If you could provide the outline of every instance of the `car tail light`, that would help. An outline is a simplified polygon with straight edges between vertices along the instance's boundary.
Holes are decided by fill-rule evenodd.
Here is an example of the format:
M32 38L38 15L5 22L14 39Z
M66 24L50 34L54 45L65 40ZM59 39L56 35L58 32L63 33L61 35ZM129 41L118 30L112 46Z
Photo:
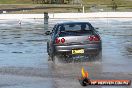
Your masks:
M89 36L88 38L91 42L93 40L93 36Z
M101 38L97 35L95 36L93 36L93 40L95 41L99 41L100 39Z
M94 41L92 40L96 41L99 41L100 39L101 38L97 35L92 35L94 36L90 36L88 37L89 41Z
M61 40L61 43L64 43L65 41L65 39L63 37Z
M55 41L56 44L59 44L60 43L60 39L58 38L56 38Z
M63 37L62 39L56 38L55 43L57 44L61 43L65 43L65 39Z

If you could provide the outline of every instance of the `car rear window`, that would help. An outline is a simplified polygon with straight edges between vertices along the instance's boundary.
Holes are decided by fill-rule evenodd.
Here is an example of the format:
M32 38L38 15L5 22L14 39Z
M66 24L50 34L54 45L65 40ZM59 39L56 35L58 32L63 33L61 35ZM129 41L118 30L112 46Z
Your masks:
M58 32L60 35L61 36L68 36L66 35L71 36L69 35L74 36L72 35L76 36L88 34L92 34L93 30L92 32L93 28L90 24L82 23L84 24L80 23L76 23L78 24L68 24L60 25L58 28Z

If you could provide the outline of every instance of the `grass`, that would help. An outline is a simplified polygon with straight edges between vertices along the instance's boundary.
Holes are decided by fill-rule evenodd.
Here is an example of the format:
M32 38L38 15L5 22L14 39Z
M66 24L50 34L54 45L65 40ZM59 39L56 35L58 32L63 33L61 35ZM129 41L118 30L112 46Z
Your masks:
M0 4L32 4L32 0L0 0ZM83 4L111 4L112 2L112 0L83 0ZM132 5L132 1L130 0L114 0L116 3L120 5L120 4L123 5L123 4L128 5L126 4Z
M32 0L0 0L0 4L32 4Z
M33 5L32 0L0 0L0 10L5 9L10 9L25 8L32 8L41 7L45 7L45 9L36 9L32 10L18 11L8 12L11 13L36 13L51 12L78 12L79 10L80 7L81 9L80 11L82 12L82 8L79 3L78 5L76 4L72 5L74 4L43 4L45 5L39 4L34 4ZM112 1L113 0L83 0L83 3L81 4L85 5L85 8L86 12L90 12L90 7L93 5L97 7L97 9L103 9L105 11L111 11ZM131 13L132 9L132 1L130 0L114 0L117 4L118 6L117 11L121 11L125 12L126 11L130 11Z
M111 5L112 4L112 0L83 0L82 4L89 5L89 4L92 5ZM0 4L29 4L36 5L34 4L33 4L32 0L0 0ZM120 6L121 5L128 7L132 7L132 0L114 0L117 4L118 5Z
M112 2L112 0L83 0L83 3L89 4L87 3L98 4L111 4ZM124 0L114 0L117 4L121 4L130 3L132 4L132 1Z

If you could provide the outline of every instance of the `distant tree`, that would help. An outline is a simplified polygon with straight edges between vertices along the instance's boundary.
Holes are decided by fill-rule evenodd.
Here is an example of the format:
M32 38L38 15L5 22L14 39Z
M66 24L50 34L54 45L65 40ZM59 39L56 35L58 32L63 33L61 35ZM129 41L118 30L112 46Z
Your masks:
M35 3L38 4L39 4L39 0L35 0Z
M33 5L35 2L35 0L32 0Z
M49 4L57 3L55 4L59 3L58 4L70 3L70 0L33 0L31 1L35 4L36 2L36 4L40 4L51 3ZM77 4L79 0L76 2Z
M45 0L42 0L42 4L45 4Z
M32 0L33 3L36 4L34 3L38 4L42 3L44 3L42 2L46 0Z

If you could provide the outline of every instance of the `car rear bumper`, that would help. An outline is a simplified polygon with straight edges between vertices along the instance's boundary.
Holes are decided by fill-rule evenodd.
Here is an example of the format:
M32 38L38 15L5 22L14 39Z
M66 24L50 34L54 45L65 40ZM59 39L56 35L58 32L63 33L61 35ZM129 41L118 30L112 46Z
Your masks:
M72 54L72 50L84 49L84 53L80 53L83 54L98 54L101 50L102 49L101 42L96 44L91 44L77 45L61 45L57 46L56 44L55 49L55 53L58 54L64 53L68 54Z

